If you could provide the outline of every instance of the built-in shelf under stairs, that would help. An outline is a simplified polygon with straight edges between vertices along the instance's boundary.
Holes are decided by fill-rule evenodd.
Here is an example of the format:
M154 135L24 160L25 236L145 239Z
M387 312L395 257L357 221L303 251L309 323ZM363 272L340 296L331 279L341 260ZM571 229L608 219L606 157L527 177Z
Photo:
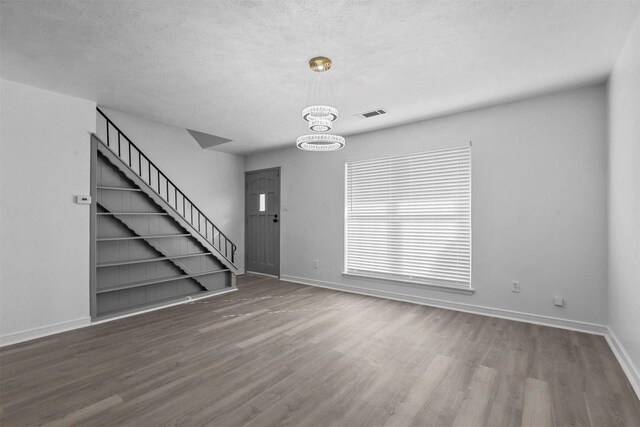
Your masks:
M122 159L122 133L116 128L119 134L118 149L95 135L92 138L92 264L92 317L97 320L164 305L225 292L235 288L235 246L157 169L158 175L155 180L158 184L154 189L154 177L150 172L156 167L133 144ZM113 125L105 116L107 128ZM135 162L130 161L134 152Z

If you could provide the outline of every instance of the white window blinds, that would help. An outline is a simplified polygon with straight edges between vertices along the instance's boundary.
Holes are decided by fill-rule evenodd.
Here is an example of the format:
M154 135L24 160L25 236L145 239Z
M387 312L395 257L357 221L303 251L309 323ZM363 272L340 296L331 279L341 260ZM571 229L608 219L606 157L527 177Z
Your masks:
M345 264L347 273L466 289L470 289L471 251L471 146L465 146L407 155L346 163L346 233Z

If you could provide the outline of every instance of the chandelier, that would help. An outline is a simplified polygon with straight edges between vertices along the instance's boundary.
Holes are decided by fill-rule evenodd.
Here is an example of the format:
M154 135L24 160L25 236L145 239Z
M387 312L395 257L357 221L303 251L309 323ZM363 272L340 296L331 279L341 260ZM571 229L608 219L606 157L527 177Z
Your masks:
M298 137L296 143L299 149L310 151L336 151L342 149L345 145L345 140L342 136L326 133L332 131L334 122L338 117L338 110L328 104L333 104L333 88L330 80L324 82L325 78L324 73L330 69L332 65L331 59L324 57L314 57L309 62L309 67L316 73L310 85L307 101L308 107L304 108L302 112L302 118L307 121L309 130L315 133L305 135Z

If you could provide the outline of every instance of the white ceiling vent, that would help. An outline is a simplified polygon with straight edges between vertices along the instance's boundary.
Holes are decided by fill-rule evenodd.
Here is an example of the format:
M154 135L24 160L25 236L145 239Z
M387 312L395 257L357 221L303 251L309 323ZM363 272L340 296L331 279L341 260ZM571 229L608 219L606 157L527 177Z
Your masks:
M373 110L357 114L355 116L362 119L366 119L381 115L387 114L388 111L384 109L377 109Z

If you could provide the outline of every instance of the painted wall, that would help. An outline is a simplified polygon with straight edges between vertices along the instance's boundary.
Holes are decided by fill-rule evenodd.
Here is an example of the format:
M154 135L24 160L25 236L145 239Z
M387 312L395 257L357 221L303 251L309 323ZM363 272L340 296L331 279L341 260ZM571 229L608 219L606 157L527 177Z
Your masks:
M247 171L277 166L282 166L281 274L287 278L387 292L405 296L435 299L457 304L466 304L601 324L607 322L607 227L606 223L607 117L606 87L601 84L364 134L347 137L347 148L335 153L308 153L292 148L249 156L245 163ZM344 162L352 160L469 144L470 139L473 143L473 241L472 286L477 290L473 296L454 294L380 281L343 277ZM566 305L560 308L553 305L554 295L565 297ZM521 293L511 293L511 280L521 281ZM312 268L313 260L319 260L319 269Z
M640 18L629 37L613 71L609 81L610 134L609 167L609 325L634 365L636 378L640 381L640 132Z
M0 343L6 343L88 324L89 318L89 206L75 204L74 195L89 195L90 153L90 133L95 130L95 103L35 88L0 79L0 152L0 179L2 183L0 202Z
M186 129L170 126L138 117L130 114L108 109L102 109L107 116L163 171L211 220L218 227L238 246L235 265L242 271L244 270L244 157L201 148ZM98 135L102 137L105 121L98 119Z

